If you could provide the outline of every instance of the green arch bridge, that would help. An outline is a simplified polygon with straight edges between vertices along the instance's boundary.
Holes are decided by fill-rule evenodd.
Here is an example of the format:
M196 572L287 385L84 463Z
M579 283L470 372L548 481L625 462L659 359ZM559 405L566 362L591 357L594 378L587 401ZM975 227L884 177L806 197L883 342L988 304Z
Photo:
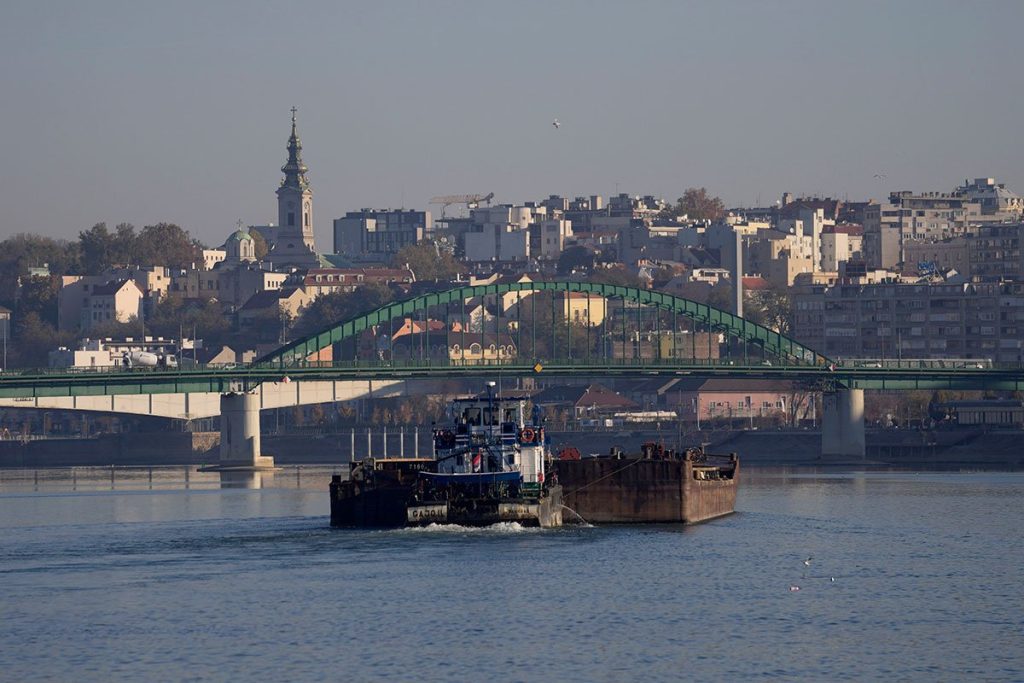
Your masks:
M0 398L247 391L264 382L360 379L477 378L528 376L662 376L721 377L796 380L826 391L841 389L969 389L1024 390L1024 366L996 366L986 361L908 361L877 359L838 363L778 332L709 305L657 291L590 282L526 281L463 286L391 303L296 340L248 365L230 368L213 367L73 369L16 371L0 374Z

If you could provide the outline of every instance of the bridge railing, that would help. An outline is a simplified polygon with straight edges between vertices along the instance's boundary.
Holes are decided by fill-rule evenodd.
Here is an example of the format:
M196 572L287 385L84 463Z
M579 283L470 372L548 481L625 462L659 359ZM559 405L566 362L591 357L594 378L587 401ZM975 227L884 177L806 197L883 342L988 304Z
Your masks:
M387 369L392 372L403 369L411 370L488 367L500 372L502 368L519 371L540 365L540 371L547 366L589 368L685 368L811 369L815 367L793 361L743 359L735 358L614 358L610 357L568 358L447 359L426 357L422 358L370 359L352 359L329 361L296 361L284 364L277 361L251 364L210 365L198 364L173 368L112 366L108 367L8 369L0 374L0 380L33 377L106 376L113 375L178 376L182 377L219 375L227 377L280 372L286 374L290 369L357 370ZM997 362L986 359L874 359L838 359L828 366L819 367L841 374L846 371L868 372L898 370L933 370L965 372L1006 371L1024 371L1024 362Z

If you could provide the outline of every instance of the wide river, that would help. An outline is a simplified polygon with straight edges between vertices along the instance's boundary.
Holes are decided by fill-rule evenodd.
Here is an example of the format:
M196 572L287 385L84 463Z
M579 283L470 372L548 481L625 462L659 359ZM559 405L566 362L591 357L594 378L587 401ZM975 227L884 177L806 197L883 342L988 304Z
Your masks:
M887 473L744 469L737 515L698 526L575 527L557 530L434 528L390 531L330 529L327 487L331 468L288 468L259 480L228 481L187 470L0 470L0 681L245 681L621 681L781 679L826 680L1024 681L1024 473Z

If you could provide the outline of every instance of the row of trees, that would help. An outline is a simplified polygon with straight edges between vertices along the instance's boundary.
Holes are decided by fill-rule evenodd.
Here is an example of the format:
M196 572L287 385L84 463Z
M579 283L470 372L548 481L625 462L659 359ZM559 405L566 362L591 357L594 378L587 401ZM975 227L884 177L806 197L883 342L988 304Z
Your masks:
M112 233L104 223L99 223L89 229L80 233L79 238L81 257L81 267L84 273L95 274L113 266L134 265L160 265L175 268L187 268L202 261L202 244L179 226L171 223L162 223L146 226L138 233L130 223L119 224Z
M15 235L0 242L0 304L13 308L18 295L18 280L24 285L31 268L46 265L53 276L76 274L82 275L97 274L113 266L140 265L164 265L175 268L184 268L201 261L204 245L191 237L187 231L172 223L162 223L146 226L139 232L131 224L121 223L112 231L103 222L81 232L77 240L71 241L26 234Z

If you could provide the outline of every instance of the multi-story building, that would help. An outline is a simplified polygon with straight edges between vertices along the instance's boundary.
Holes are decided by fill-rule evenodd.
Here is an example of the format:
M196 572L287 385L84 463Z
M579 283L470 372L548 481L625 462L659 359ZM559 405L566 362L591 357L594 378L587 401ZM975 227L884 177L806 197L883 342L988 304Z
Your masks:
M649 195L633 197L625 193L621 193L610 198L608 205L608 214L612 217L640 218L651 217L661 212L669 206L667 202Z
M172 280L168 295L182 298L207 300L214 299L227 306L239 307L257 292L280 290L288 278L288 274L269 271L251 263L244 263L232 268L219 267L209 271L194 269L183 270L172 274Z
M981 213L996 220L1019 220L1024 212L1024 198L1007 189L1004 184L998 183L992 178L976 178L972 183L965 180L964 185L957 189L957 193L961 194L980 205Z
M791 286L799 273L809 273L814 271L812 253L812 237L803 234L783 232L771 230L763 233L758 240L751 243L747 249L747 261L745 272L759 274L777 286Z
M863 231L860 225L845 224L826 226L820 234L820 259L819 266L815 271L838 272L841 264L861 257L863 245Z
M506 261L525 261L531 257L529 228L533 222L546 220L548 214L545 206L521 206L501 205L474 209L471 214L471 226L462 236L465 259L471 262Z
M114 322L126 323L134 319L141 319L143 315L143 293L132 279L117 280L94 286L86 295L81 310L80 326L83 331L88 331L102 325Z
M573 237L572 225L570 221L563 219L549 219L536 222L530 226L530 253L537 258L548 260L558 259L565 247L566 241Z
M1024 243L1024 223L998 223L971 227L968 234L935 242L909 242L904 245L905 259L904 272L920 270L924 273L931 271L944 273L952 269L972 280L982 281L1005 280L1024 280L1024 253L1021 248Z
M379 210L366 208L359 211L349 212L343 217L334 221L334 251L353 259L387 262L405 246L417 244L433 233L433 220L430 211L402 210Z
M1020 362L1024 346L1024 283L993 283L954 284L898 284L810 286L800 288L793 292L793 336L802 343L832 358L854 357L902 359L928 358L987 359L998 362Z
M309 270L304 276L302 288L312 301L320 295L337 292L352 292L364 285L371 284L412 284L415 280L415 274L407 268L318 268Z
M970 263L970 249L968 243L968 235L937 241L911 241L904 245L904 262L903 273L918 272L923 275L935 272L942 274L954 270L966 277L970 277L971 268Z
M864 216L864 243L865 255L868 266L878 268L890 268L906 260L902 249L908 241L935 241L966 234L969 226L982 221L981 204L961 192L947 193L934 192L920 193L902 191L890 193L889 202L866 206Z
M203 249L202 251L203 265L204 269L209 270L215 267L219 263L223 262L227 255L226 249Z
M1024 223L982 225L970 233L966 239L969 255L969 274L973 279L990 280L1012 279L1024 281L1024 252L1021 247L1024 243Z
M603 297L580 292L566 292L562 294L562 316L573 323L588 326L599 326L604 322L607 312L607 300Z

